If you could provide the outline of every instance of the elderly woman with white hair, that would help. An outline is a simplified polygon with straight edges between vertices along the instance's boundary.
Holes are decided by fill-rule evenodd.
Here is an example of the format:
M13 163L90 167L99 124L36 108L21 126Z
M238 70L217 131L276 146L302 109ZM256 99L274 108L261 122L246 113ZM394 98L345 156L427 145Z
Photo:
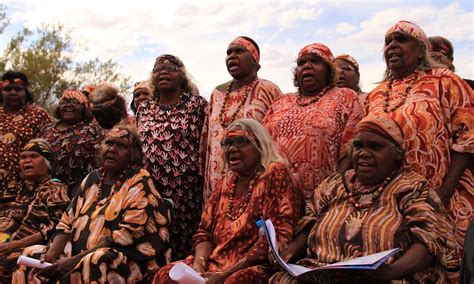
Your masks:
M221 143L226 164L226 171L219 180L216 187L208 201L198 229L193 238L194 253L183 261L203 275L209 283L266 283L274 271L269 265L267 256L268 250L268 244L264 236L259 236L258 229L254 223L261 217L272 220L276 228L278 242L282 244L288 243L292 239L294 227L301 212L302 197L296 187L286 163L280 155L267 131L260 123L253 119L239 119L232 123L228 128ZM170 270L175 263L163 267L156 275L153 283L175 283L168 276Z
M57 155L53 148L43 139L32 139L25 146L19 157L19 168L23 178L19 183L12 187L7 188L0 197L0 283L7 283L10 279L18 257L24 247L37 244L46 244L54 231L55 226L59 221L63 212L69 204L66 185L50 178L54 171L54 162Z

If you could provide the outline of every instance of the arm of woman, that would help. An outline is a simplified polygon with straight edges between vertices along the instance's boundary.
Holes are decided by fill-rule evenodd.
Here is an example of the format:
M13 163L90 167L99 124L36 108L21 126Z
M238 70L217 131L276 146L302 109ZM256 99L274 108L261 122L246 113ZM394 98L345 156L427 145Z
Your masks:
M42 240L43 240L42 234L38 232L34 234L19 240L14 240L4 243L0 244L0 258L7 258L14 250L26 247L31 245L36 244Z
M204 273L205 271L206 264L212 252L213 247L212 243L208 241L205 241L200 243L195 246L195 256L193 264L193 269L199 273Z
M437 191L438 195L446 208L449 204L449 201L454 192L455 189L464 172L468 166L470 161L473 155L469 153L460 153L453 150L452 159L448 171L448 172L445 176L442 184Z

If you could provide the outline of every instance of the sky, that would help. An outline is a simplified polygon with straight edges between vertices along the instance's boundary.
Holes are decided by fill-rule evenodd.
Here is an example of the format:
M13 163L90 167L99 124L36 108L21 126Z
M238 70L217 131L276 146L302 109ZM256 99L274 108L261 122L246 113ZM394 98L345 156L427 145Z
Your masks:
M284 93L295 91L292 81L292 70L299 50L308 44L315 42L326 44L336 56L343 53L350 54L358 60L360 66L361 86L364 91L369 91L381 80L385 68L382 53L385 31L399 20L407 20L417 23L428 36L441 35L451 40L454 46L454 62L458 76L474 79L474 22L473 1L430 1L426 0L410 1L370 1L260 0L238 1L226 0L162 1L83 0L79 1L49 0L0 0L5 5L10 24L0 37L0 51L4 49L9 39L24 26L35 28L46 23L60 23L71 30L76 49L75 61L84 61L97 57L104 61L111 59L120 64L120 72L131 76L133 82L148 79L156 57L166 53L180 57L200 90L201 95L208 99L214 87L231 79L225 65L225 57L228 44L237 36L244 35L251 37L259 44L261 52L261 67L258 76L276 83Z

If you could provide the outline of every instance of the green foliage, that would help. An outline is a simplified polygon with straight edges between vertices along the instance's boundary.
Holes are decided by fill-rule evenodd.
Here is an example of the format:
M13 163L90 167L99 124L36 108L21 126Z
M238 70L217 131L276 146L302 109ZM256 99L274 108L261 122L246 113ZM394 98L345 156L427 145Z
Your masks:
M5 11L6 9L4 5L0 4L0 34L2 34L5 28L8 24L9 22L7 18L6 17L6 13Z
M54 25L44 25L34 31L25 27L11 39L0 58L0 72L10 69L21 71L27 74L30 82L30 89L37 103L48 109L66 88L79 88L89 84L95 84L105 81L117 85L122 92L127 92L130 87L130 77L118 73L118 65L110 59L104 62L96 58L86 62L73 62L75 51L73 47L70 30L66 30L60 23Z

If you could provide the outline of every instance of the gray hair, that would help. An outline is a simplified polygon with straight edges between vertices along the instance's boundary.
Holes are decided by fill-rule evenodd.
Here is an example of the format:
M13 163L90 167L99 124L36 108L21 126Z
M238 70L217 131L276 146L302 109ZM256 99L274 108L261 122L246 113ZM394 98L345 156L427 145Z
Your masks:
M273 162L279 162L287 164L287 160L283 158L279 152L277 147L275 143L266 129L261 123L254 119L248 118L243 118L235 121L227 127L227 131L239 129L251 132L257 138L248 137L251 142L256 149L260 152L261 158L260 165L266 169L269 164Z

